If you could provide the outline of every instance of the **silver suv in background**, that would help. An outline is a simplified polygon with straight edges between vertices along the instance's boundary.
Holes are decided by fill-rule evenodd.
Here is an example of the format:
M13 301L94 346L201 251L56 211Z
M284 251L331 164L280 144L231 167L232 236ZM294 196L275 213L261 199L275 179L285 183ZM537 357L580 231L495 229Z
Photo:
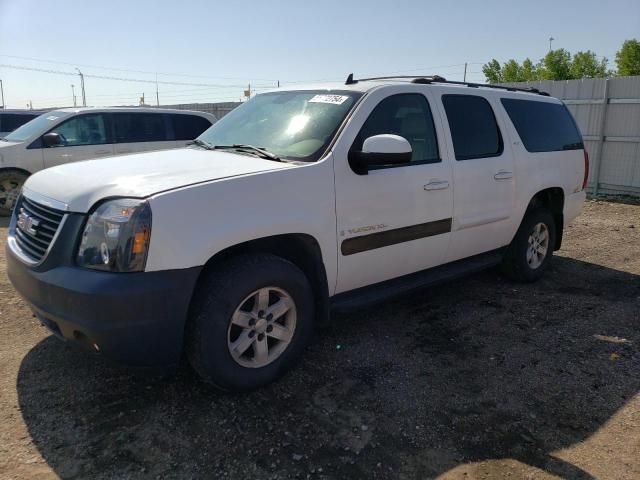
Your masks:
M208 129L217 119L211 114L193 111L134 107L130 108L113 107L109 108L73 108L53 110L41 115L18 128L0 141L0 216L6 216L10 214L22 186L29 175L46 168L77 161L96 159L117 155L182 147Z

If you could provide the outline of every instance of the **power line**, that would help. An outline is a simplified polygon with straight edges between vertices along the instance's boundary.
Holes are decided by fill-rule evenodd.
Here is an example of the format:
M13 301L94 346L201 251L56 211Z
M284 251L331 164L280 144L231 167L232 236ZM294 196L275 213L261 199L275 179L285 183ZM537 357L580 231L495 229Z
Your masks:
M212 78L234 80L240 80L244 78L238 77L212 76L208 75L198 75L179 73L140 70L111 67L87 64L58 61L13 55L4 54L0 54L0 57L12 58L17 59L33 61L37 62L54 64L65 65L76 67L76 66L92 68L104 70L146 74L153 75L171 76L197 78ZM260 81L277 81L277 79L254 79Z
M85 77L90 78L107 80L154 84L185 86L212 87L213 88L243 88L244 84L215 84L199 83L183 82L161 81L133 78L111 76L90 74L84 74ZM7 64L0 64L0 67L14 69L29 71L34 71L44 73L72 76L76 76L78 74L59 70L47 69Z

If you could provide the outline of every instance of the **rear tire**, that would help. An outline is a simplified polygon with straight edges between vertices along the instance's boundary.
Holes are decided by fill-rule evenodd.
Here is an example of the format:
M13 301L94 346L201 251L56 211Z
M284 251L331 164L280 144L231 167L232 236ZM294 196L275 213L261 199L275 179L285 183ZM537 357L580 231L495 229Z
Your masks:
M243 391L256 389L277 379L295 364L312 336L314 324L314 298L310 284L303 272L291 262L271 254L249 254L237 257L206 273L200 282L193 301L186 333L186 350L189 361L196 372L206 381L226 390Z
M538 280L547 269L552 256L556 238L556 229L553 215L546 209L538 207L527 212L513 240L507 249L502 262L502 271L510 279L521 282L532 282Z
M0 216L5 217L10 216L15 205L24 183L29 175L22 171L14 169L6 169L0 171Z

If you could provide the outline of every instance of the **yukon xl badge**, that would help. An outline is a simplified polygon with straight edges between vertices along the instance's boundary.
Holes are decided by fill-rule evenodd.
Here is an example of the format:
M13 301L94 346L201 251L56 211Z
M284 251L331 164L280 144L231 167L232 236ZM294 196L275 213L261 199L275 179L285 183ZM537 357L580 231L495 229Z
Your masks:
M378 224L376 225L371 225L360 227L349 229L348 228L346 232L343 230L340 231L340 236L345 236L347 232L350 235L354 235L359 233L363 233L370 232L387 228L389 226L385 224Z
M24 232L34 236L36 235L36 229L39 224L39 221L30 216L21 209L21 210L18 216L17 223L18 228Z

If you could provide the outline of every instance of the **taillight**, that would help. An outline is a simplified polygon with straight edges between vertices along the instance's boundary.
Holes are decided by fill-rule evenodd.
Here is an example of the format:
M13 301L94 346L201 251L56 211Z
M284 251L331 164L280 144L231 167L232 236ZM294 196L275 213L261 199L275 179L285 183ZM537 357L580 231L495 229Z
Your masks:
M582 187L582 190L585 190L587 186L588 181L589 169L589 157L588 153L585 148L584 153L584 175Z

